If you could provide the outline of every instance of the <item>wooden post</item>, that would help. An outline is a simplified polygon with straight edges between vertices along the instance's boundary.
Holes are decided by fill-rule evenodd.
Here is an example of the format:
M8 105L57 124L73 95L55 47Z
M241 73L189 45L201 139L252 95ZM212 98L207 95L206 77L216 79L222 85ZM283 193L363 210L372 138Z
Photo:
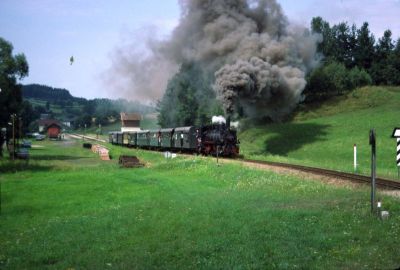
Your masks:
M12 156L12 160L15 160L15 145L16 147L15 138L15 114L14 114L10 117L12 117L12 129L13 143Z
M375 204L376 180L376 138L375 131L373 128L370 132L370 136L371 154L371 212L374 213Z
M19 129L18 140L18 144L19 146L22 138L22 119L20 116L18 119Z

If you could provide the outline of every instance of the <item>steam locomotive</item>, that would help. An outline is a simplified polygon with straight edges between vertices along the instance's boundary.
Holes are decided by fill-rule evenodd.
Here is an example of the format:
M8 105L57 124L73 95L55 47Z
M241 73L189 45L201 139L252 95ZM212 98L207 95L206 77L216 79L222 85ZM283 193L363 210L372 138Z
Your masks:
M113 144L124 146L158 150L178 151L185 152L196 153L206 155L216 155L228 157L233 157L239 155L239 143L236 131L230 128L229 121L226 123L225 119L218 117L213 117L213 121L211 125L207 125L199 127L194 126L170 128L155 130L143 130L135 132L109 132L109 142Z

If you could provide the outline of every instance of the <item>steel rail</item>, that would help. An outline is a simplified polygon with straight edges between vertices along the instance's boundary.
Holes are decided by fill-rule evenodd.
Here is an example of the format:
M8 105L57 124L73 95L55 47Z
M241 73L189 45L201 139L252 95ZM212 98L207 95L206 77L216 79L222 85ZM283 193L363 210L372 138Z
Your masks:
M311 167L301 165L289 164L277 162L266 161L247 159L238 159L238 160L249 163L255 164L266 165L284 168L293 169L300 171L312 173L325 176L337 177L337 178L365 183L371 183L371 177L363 175L344 172L336 171L334 170ZM377 186L392 189L400 189L400 182L388 179L382 178L377 178L376 181Z
M71 137L73 137L81 139L85 139L99 142L105 143L108 141L101 139L96 139L96 138L84 135L77 134L73 133L64 133L67 135Z
M241 158L237 158L236 160L249 163L262 165L266 165L296 170L320 175L325 176L335 177L340 179L354 181L362 183L371 183L371 177L363 175L344 172L314 167L292 164L277 162L257 160L247 159ZM388 189L393 189L397 190L400 189L400 182L391 180L383 178L376 178L376 185ZM91 140L105 142L105 141L82 135L73 133L69 135L72 135L76 137L85 138Z

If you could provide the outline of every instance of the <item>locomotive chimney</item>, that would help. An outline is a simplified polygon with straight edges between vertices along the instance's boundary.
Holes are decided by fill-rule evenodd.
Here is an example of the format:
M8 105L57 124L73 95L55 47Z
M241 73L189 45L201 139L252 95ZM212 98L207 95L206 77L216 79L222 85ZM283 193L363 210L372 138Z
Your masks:
M229 130L230 129L231 117L232 116L228 115L226 121L226 126Z

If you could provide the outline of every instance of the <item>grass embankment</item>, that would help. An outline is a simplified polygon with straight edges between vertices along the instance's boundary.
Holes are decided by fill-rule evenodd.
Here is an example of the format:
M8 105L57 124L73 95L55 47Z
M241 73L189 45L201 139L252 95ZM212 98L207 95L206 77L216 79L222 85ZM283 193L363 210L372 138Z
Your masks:
M365 87L338 98L329 101L319 105L299 110L291 123L274 124L248 129L240 134L241 143L241 151L246 157L323 167L353 172L353 145L358 144L358 173L370 174L370 157L369 132L371 128L375 128L377 136L377 168L379 176L397 178L396 155L396 140L391 138L393 128L400 125L400 87Z
M234 164L216 165L214 160L195 157L165 160L161 154L110 146L112 154L116 159L120 153L136 154L148 166L138 169L119 169L115 160L102 163L96 155L73 142L39 142L44 148L31 150L32 158L27 165L0 161L2 188L2 210L0 218L0 268L5 269L179 269L195 268L210 269L336 269L395 268L400 266L400 255L397 248L400 238L400 207L397 199L383 197L384 207L391 212L391 218L383 223L369 214L368 187L353 190L242 167ZM13 172L18 167L18 173Z

